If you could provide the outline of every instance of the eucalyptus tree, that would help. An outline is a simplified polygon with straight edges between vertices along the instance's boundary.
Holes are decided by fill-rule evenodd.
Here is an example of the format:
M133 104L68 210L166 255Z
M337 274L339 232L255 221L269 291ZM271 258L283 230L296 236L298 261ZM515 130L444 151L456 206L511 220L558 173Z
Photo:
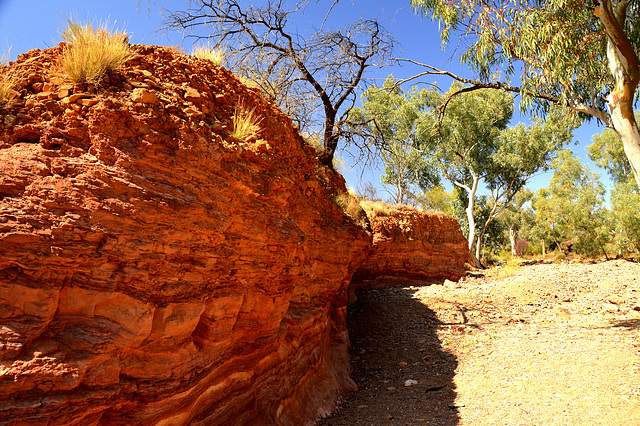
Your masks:
M593 160L596 166L603 168L615 184L626 182L634 179L632 169L626 156L618 135L612 129L604 129L601 133L593 136L593 143L587 147L589 158Z
M605 189L597 173L591 172L587 166L582 165L570 150L559 151L557 158L552 162L552 166L555 170L548 188L542 188L538 190L533 199L536 221L543 229L547 237L556 243L557 247L562 251L562 242L571 241L578 252L588 255L594 255L600 253L608 257L605 246L610 239L609 228L607 221L607 212L604 206Z
M361 19L341 29L327 29L324 22L316 28L304 32L299 30L290 18L297 13L302 13L309 1L263 0L254 4L235 0L192 0L186 2L186 10L167 12L166 28L185 30L190 37L209 39L213 44L227 49L227 54L237 64L256 65L254 75L264 75L266 79L254 78L256 83L267 82L277 87L281 93L302 94L305 100L311 93L323 117L320 125L324 149L318 158L325 164L330 166L340 139L344 134L346 120L357 99L357 90L365 81L365 72L370 66L383 66L394 47L393 40L377 20ZM244 73L252 75L245 67ZM331 13L332 5L326 9Z
M593 144L588 147L589 156L597 166L604 168L614 184L610 197L611 211L611 231L621 256L624 252L633 252L640 253L640 191L634 183L630 165L623 151L617 134L606 128L603 132L593 137Z
M610 197L612 221L611 225L615 244L616 244L620 255L624 252L633 253L631 252L640 253L640 192L636 186L629 181L618 182L611 192L611 197Z
M513 113L513 100L510 94L498 91L481 90L470 92L450 99L443 117L423 120L418 127L422 148L437 165L439 172L453 185L463 190L467 195L466 218L468 222L468 241L469 251L473 249L476 237L475 207L477 191L482 180L489 176L494 176L498 173L494 168L493 158L498 149L499 133L506 128ZM463 89L459 84L454 83L446 96Z
M640 185L640 134L633 110L638 93L640 78L638 51L640 47L640 0L459 0L410 0L416 11L441 23L441 38L446 45L454 35L463 38L456 45L467 46L461 57L462 62L470 67L476 74L476 79L467 79L425 64L425 74L445 74L459 81L470 85L471 89L492 88L521 94L523 107L544 108L551 102L568 106L576 112L597 118L618 134L622 142L637 184ZM522 83L518 86L510 85L513 77ZM502 74L502 80L495 80L495 76Z
M360 123L352 129L351 138L355 145L361 144L361 150L372 150L380 155L384 168L384 173L381 177L381 183L393 186L392 201L396 203L411 203L419 200L419 189L428 190L438 183L438 176L431 172L431 168L425 166L428 159L419 148L417 129L418 124L422 118L431 108L435 97L434 93L413 88L406 92L398 86L395 78L389 75L381 87L371 85L362 95L362 107L353 109L349 115L349 122Z
M440 173L455 186L463 190L465 194L469 249L473 252L475 246L475 258L480 260L482 247L480 243L493 222L505 209L517 193L521 191L532 176L547 169L555 155L571 138L576 122L575 118L560 108L552 108L545 120L535 119L529 127L521 124L508 128L508 123L513 113L513 98L506 92L487 89L466 91L459 83L454 83L450 89L435 105L445 102L446 110L439 106L433 109L437 116L425 117L420 124L420 138L421 148L432 160L425 165L431 165L435 162ZM489 192L480 213L476 207L477 193L481 186Z
M547 171L557 152L565 146L572 139L572 131L577 126L577 121L560 108L554 108L547 115L546 120L534 119L532 124L528 126L521 124L507 128L498 134L497 148L491 159L491 167L487 169L486 183L491 195L488 199L488 213L483 225L478 234L478 240L480 242L490 223L510 205L513 199L524 187L531 178L538 173ZM476 257L480 258L480 244L476 248Z

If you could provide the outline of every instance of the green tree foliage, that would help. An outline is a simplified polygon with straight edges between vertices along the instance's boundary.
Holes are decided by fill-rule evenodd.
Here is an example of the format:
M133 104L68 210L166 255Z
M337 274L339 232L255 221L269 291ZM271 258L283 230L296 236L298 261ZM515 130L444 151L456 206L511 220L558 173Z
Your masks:
M425 90L419 91L414 88L407 92L398 87L394 78L389 75L382 87L370 86L362 96L362 108L354 108L349 115L349 121L360 125L352 130L366 146L364 149L374 149L380 152L384 166L384 173L381 178L382 183L393 186L392 201L396 204L418 202L418 188L429 189L437 182L437 177L429 173L430 168L424 166L427 159L419 149L416 130L418 123L431 105L430 93Z
M508 234L511 247L511 252L514 257L516 255L515 246L520 230L524 227L530 226L533 220L532 212L524 206L530 202L533 197L533 193L530 190L526 189L525 190L519 191L506 206L501 216L499 221L503 223L505 229Z
M589 256L603 255L607 257L605 246L610 239L609 228L607 221L608 211L603 207L605 191L603 184L599 180L599 175L590 171L587 166L583 166L570 150L559 151L557 158L551 164L555 171L548 188L541 188L533 198L536 222L540 228L539 233L547 239L554 242L561 251L563 243L572 244L572 248L582 254Z
M605 129L602 133L593 136L593 143L588 148L588 154L590 159L599 167L604 168L614 183L626 182L634 179L631 166L624 152L623 146L620 142L619 136L612 129Z
M421 207L428 209L432 209L441 211L451 217L455 217L454 210L452 205L454 198L453 192L449 193L441 186L434 186L434 187L426 190L418 197L418 201Z
M513 101L511 96L503 92L487 90L481 90L468 93L452 98L448 104L444 116L438 120L424 120L419 127L420 140L424 142L422 148L437 164L441 174L455 186L465 191L467 200L466 217L469 228L468 241L470 250L474 247L476 235L476 226L474 214L477 190L482 179L499 173L493 168L493 157L499 148L499 133L506 128L513 113ZM448 93L462 89L455 82Z
M602 133L593 137L593 144L588 147L589 157L599 166L605 169L615 185L611 193L611 208L610 227L614 237L614 242L620 255L633 252L640 253L640 192L634 182L630 164L624 153L617 134L606 128Z
M562 149L565 144L571 140L573 130L578 122L572 117L559 108L553 108L544 121L537 119L529 127L521 124L508 128L501 132L498 138L498 148L493 158L493 166L486 180L491 193L489 213L479 234L479 241L488 227L497 216L507 208L516 194L518 194L532 176L539 172L548 170L550 163L558 150ZM476 255L480 255L479 250Z
M481 245L475 243L482 241L485 233L489 232L495 218L502 213L514 197L536 173L547 169L556 152L571 139L571 133L577 121L560 108L554 108L544 121L536 119L528 126L520 124L513 127L506 126L513 113L513 101L511 96L505 92L486 89L473 91L450 98L451 94L463 89L455 82L444 98L448 99L443 118L430 123L423 123L424 131L433 133L429 136L424 135L419 139L426 141L425 149L436 160L443 175L453 184L466 192L466 218L469 230L468 237L470 251L475 247L476 258L481 257ZM476 194L480 183L484 184L490 194L483 204L483 209L476 211ZM481 225L476 233L476 224ZM497 223L494 228L501 228Z
M640 253L640 193L635 184L631 181L618 183L611 193L612 229L614 236L614 240L619 254L636 252L634 253Z
M490 87L518 93L523 96L523 107L545 107L550 103L558 103L601 120L618 134L622 140L637 182L640 186L640 134L633 112L640 76L638 53L640 46L640 0L514 0L510 1L498 0L411 0L411 4L422 14L438 21L442 29L441 36L444 43L449 42L454 34L464 39L459 45L468 46L460 59L476 73L478 80L470 80L447 73L448 75L477 89ZM429 74L444 74L441 70L425 65ZM521 82L519 87L510 86L512 78ZM497 75L502 75L503 81L491 81Z

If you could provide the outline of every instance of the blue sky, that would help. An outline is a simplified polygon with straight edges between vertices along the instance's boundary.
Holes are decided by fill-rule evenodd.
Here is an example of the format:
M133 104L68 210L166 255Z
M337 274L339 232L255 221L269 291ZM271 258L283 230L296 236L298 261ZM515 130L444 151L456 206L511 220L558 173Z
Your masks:
M183 34L175 32L162 34L158 32L163 19L159 12L162 7L178 10L186 6L186 0L154 0L151 8L147 8L147 0L83 0L52 1L44 0L0 0L0 53L10 51L9 59L15 59L17 55L34 48L42 49L56 45L61 40L60 33L68 17L73 16L81 20L109 22L129 33L132 43L167 45L182 45L185 51L191 51L193 41L184 38ZM327 25L339 27L361 18L377 18L401 45L400 56L452 71L466 77L472 77L469 71L461 67L452 50L442 52L437 25L414 14L407 0L342 0L333 11ZM594 121L574 131L574 138L579 144L569 146L583 163L601 174L603 182L609 185L605 172L595 167L586 154L586 147L590 144L593 135L601 132L603 128ZM303 31L311 25L319 26L331 1L320 0L319 4L312 3L304 13L297 15L295 24ZM380 171L376 170L361 173L361 170L347 170L345 176L350 186L355 187L360 179L371 181L377 188L382 186L379 181ZM370 75L383 81L389 73L403 79L420 70L414 67L397 67L372 70ZM529 186L533 189L546 186L552 173L547 173L532 180ZM451 83L447 78L438 81L441 88L447 89ZM526 123L527 117L518 117L514 119L512 124L522 121ZM429 84L436 79L426 79Z

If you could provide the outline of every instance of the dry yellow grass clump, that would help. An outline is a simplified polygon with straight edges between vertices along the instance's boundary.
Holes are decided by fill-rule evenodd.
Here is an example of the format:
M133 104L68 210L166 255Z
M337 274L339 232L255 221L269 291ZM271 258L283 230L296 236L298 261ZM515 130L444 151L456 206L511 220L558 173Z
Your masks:
M72 82L77 83L85 82L95 84L99 82L106 75L117 68L131 58L132 54L127 34L116 30L110 31L106 25L100 24L96 30L90 23L79 24L70 19L66 28L62 31L61 36L70 44L64 49L61 61L62 71Z
M208 44L201 45L195 46L192 55L200 59L210 60L215 66L220 66L224 60L225 56L225 49L213 47Z
M255 111L255 107L251 109L247 109L241 104L236 105L234 116L232 117L233 129L231 136L237 139L246 140L257 136L262 130L260 125L263 119Z
M387 216L393 211L399 210L403 208L410 208L415 209L414 207L404 204L390 204L383 201L373 201L366 199L362 199L360 203L362 207L367 214L369 218L373 218L377 216Z
M17 95L17 93L14 89L16 82L16 78L15 73L11 72L8 67L4 63L0 65L0 107L10 107Z

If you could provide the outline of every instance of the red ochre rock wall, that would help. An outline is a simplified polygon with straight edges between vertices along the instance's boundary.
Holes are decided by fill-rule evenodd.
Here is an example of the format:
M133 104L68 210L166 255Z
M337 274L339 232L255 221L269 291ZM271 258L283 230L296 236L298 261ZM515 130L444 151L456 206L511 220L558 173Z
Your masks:
M447 279L456 281L465 275L465 262L468 258L468 244L456 220L437 212L424 211L411 208L392 209L383 215L379 214L370 219L373 236L373 246L369 255L354 274L352 288L369 287L402 286L413 283L433 283Z
M368 252L372 239L330 200L345 189L343 178L318 164L312 149L304 144L291 122L278 108L238 82L228 71L165 47L134 46L136 56L97 86L69 86L57 78L55 70L61 47L25 53L12 67L20 72L20 95L16 104L0 112L0 424L85 425L109 424L148 425L307 424L332 411L340 397L356 388L348 374L347 293L351 277ZM260 135L245 141L230 137L231 119L237 106L254 110L263 119Z

